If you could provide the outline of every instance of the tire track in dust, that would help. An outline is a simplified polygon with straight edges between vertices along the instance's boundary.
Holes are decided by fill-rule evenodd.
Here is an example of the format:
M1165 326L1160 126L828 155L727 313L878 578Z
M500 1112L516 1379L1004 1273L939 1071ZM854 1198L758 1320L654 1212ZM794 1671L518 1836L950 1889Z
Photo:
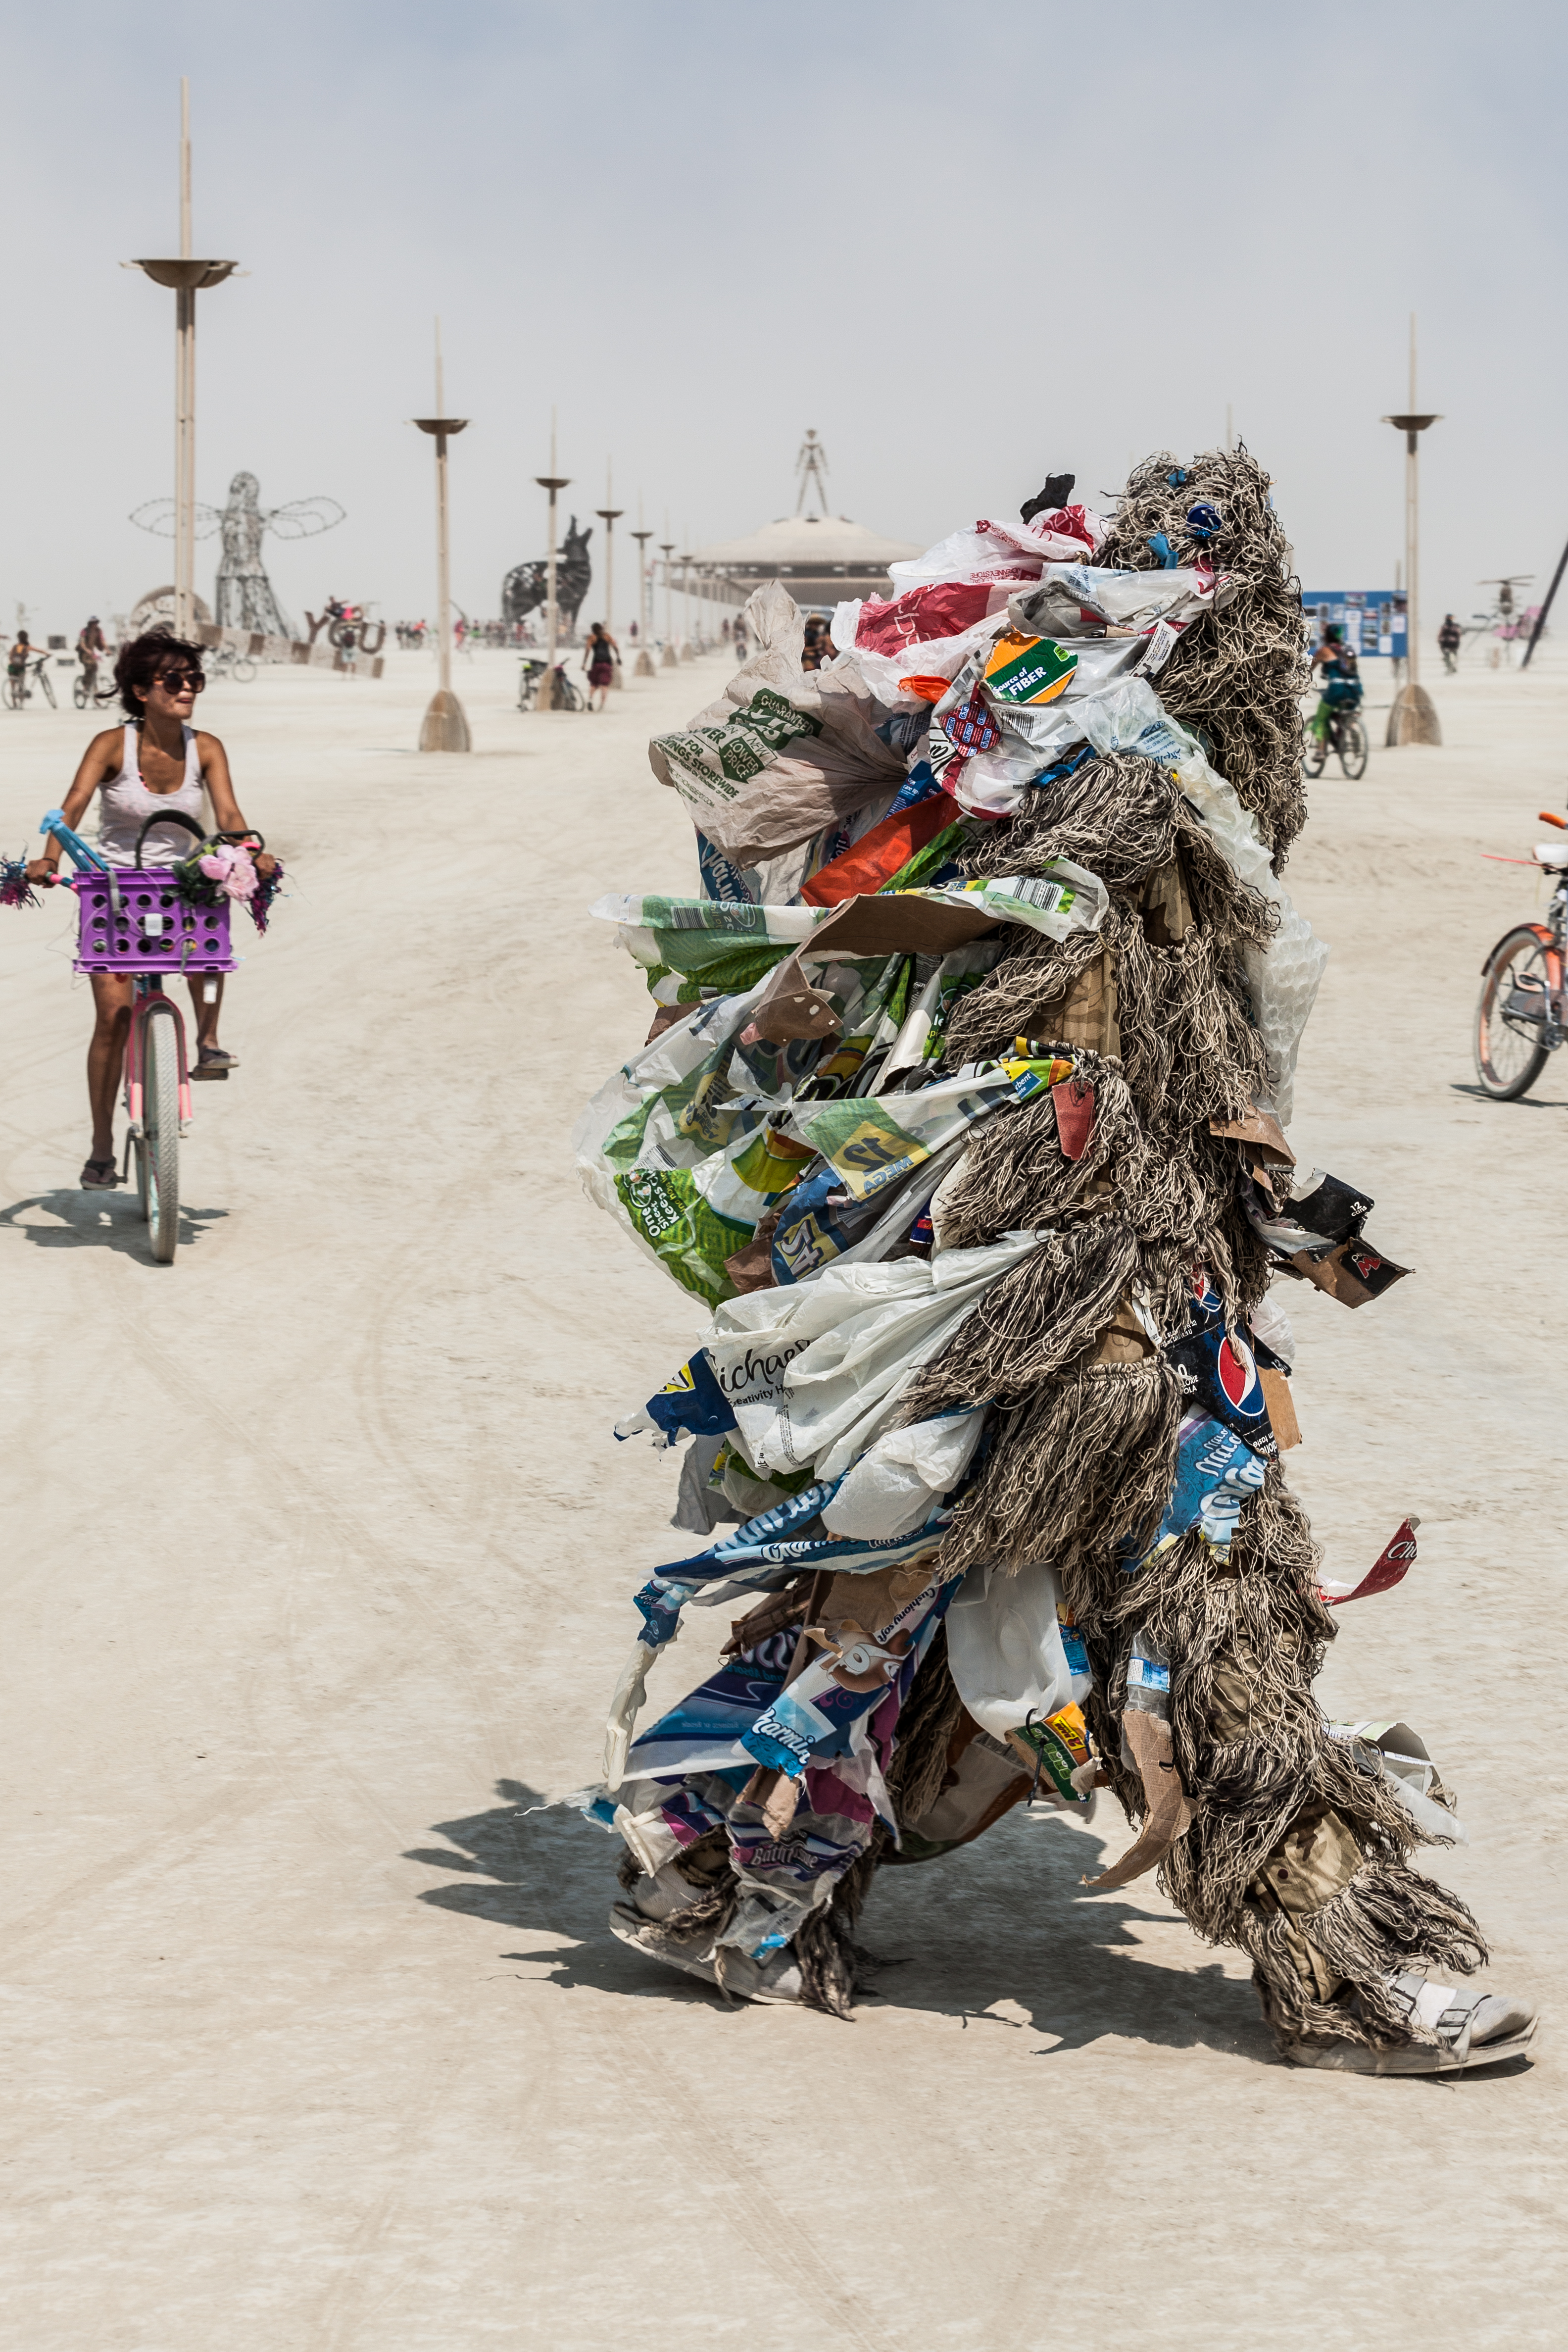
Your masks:
M838 2338L862 2352L907 2352L865 2307L859 2294L836 2293L823 2284L843 2268L843 2242L822 2248L798 2211L780 2203L761 2165L737 2147L719 2115L699 2104L674 2063L663 2056L656 2036L639 2031L622 2040L596 2021L591 2030L617 2076L634 2076L636 2092L666 2139L674 2118L676 2140L685 2144L694 2169L717 2156L729 2175L736 2195L714 2200L706 2210L723 2219L789 2296L809 2305Z

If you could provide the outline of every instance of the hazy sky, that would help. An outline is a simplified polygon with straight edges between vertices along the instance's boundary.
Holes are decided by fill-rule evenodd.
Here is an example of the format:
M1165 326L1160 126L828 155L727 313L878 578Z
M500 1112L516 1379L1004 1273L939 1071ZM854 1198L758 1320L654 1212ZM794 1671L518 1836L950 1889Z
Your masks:
M129 525L130 509L172 489L173 300L119 261L177 249L178 76L192 77L197 252L238 258L252 274L200 298L198 493L219 504L236 468L255 470L267 505L326 492L350 514L330 538L277 550L274 581L295 612L334 590L411 615L434 604L432 457L406 419L430 407L432 317L444 318L449 406L474 421L454 450L454 591L472 614L496 613L504 570L541 551L550 403L579 511L601 505L612 454L617 501L696 543L792 510L792 463L805 425L823 436L836 508L884 532L923 543L1073 467L1089 494L1116 487L1132 455L1220 440L1227 415L1268 467L1308 586L1389 585L1402 535L1402 453L1380 414L1405 405L1406 314L1420 314L1422 403L1443 413L1424 460L1424 616L1478 606L1482 575L1551 571L1568 532L1568 455L1563 437L1563 10L1539 4L1258 6L1255 0L970 10L918 0L542 5L542 0L202 0L7 4L0 166L7 257L0 621L23 599L37 628L74 629L170 576L170 551ZM198 588L211 595L212 544L198 548Z

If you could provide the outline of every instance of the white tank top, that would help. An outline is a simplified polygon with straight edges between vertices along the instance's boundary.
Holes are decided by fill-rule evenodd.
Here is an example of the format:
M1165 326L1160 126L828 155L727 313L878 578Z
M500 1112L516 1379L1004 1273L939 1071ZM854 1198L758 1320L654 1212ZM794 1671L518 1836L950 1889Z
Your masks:
M177 810L204 826L204 796L194 729L184 726L185 773L175 792L153 793L140 777L138 735L134 724L125 726L121 769L100 787L99 847L109 864L127 868L134 860L138 835L148 817L165 811ZM141 864L148 867L173 864L194 853L196 839L182 825L156 825L149 831L141 854Z

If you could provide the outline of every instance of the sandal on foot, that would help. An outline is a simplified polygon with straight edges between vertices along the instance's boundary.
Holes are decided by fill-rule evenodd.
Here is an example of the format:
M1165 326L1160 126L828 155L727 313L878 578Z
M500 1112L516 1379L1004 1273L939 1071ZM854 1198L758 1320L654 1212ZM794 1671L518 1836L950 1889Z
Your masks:
M1281 2053L1293 2063L1327 2070L1381 2074L1438 2074L1499 2063L1522 2053L1532 2039L1539 2020L1524 2001L1475 1989L1434 1984L1413 1969L1392 1975L1388 1981L1396 2003L1409 2019L1435 2035L1435 2041L1378 2047L1340 2039L1281 2039Z
M193 1079L212 1080L227 1078L232 1069L238 1066L237 1058L220 1047L203 1046L199 1050L196 1063L188 1075Z
M78 1181L79 1189L116 1189L120 1181L117 1162L113 1157L100 1160L89 1158L84 1164Z

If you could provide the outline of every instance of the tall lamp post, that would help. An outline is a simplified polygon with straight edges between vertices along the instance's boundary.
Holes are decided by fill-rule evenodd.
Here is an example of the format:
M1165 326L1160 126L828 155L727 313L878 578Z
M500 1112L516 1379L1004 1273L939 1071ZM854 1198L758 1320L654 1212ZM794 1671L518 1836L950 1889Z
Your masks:
M605 575L604 603L606 629L613 636L612 534L613 523L624 513L607 503L606 508L595 510L604 524ZM611 466L607 459L607 501L612 498L612 475ZM621 667L617 663L614 673L615 682L618 686L622 683Z
M538 484L548 491L547 603L547 661L544 674L536 689L534 709L554 710L556 692L555 671L558 638L557 504L559 491L569 485L571 478L560 478L557 472L557 439L556 409L552 406L550 476L535 478Z
M422 723L419 746L421 751L469 752L472 745L466 717L452 688L451 650L451 614L447 445L449 437L465 429L468 421L445 415L439 326L437 321L435 363L436 415L413 420L418 428L435 439L437 497L438 614L438 688L428 706Z
M141 258L124 266L141 269L153 282L176 292L176 416L174 633L181 638L190 640L194 627L193 574L195 327L197 292L225 280L239 267L235 261L195 258L192 256L191 162L188 79L181 78L180 198L180 255L171 258Z
M1383 420L1405 434L1406 448L1406 681L1393 699L1385 740L1390 747L1411 743L1441 744L1441 730L1435 706L1418 681L1418 450L1420 435L1442 418L1435 413L1417 413L1416 316L1410 314L1409 397L1407 413L1385 416Z
M646 568L646 541L653 537L653 530L640 529L629 534L638 542L639 576L638 629L639 647L634 673L640 677L652 677L654 673L654 666L646 643L649 621Z
M683 659L693 660L695 656L692 642L692 626L689 553L684 553L682 561L683 584Z
M665 614L664 642L661 658L661 667L678 667L678 658L674 643L672 603L673 598L671 561L674 541L659 542L664 559L664 575Z

